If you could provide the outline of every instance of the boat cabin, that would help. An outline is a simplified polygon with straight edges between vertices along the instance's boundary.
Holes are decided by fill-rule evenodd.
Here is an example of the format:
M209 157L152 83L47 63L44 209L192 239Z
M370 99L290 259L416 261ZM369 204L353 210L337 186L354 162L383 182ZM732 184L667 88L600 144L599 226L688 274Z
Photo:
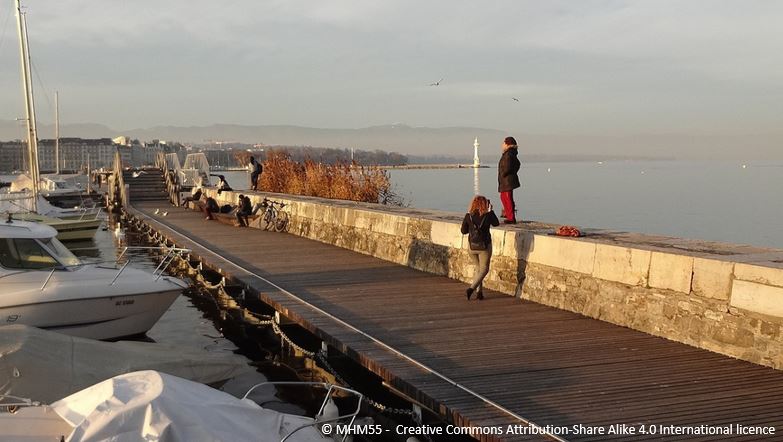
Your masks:
M57 232L54 228L44 224L10 219L0 223L0 274L22 270L50 270L54 268L67 268L81 265L81 261L72 253L56 238Z

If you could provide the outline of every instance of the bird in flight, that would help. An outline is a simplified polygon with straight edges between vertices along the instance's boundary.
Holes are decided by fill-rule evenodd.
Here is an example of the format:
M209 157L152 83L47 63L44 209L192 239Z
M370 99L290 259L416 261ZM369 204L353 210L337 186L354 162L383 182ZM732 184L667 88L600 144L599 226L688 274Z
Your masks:
M444 78L441 78L441 79L434 83L429 84L429 86L439 86L441 82L442 82Z
M521 101L517 98L515 97L512 97L512 101L513 100L517 102Z

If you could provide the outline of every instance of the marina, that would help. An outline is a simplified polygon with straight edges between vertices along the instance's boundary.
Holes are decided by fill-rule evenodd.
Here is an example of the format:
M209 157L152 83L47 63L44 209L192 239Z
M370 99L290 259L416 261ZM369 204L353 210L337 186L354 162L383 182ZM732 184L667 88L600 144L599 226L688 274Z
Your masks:
M78 442L109 441L412 442L783 441L783 209L775 190L782 188L779 112L771 104L781 81L774 48L783 6L638 4L626 1L551 5L435 2L429 5L236 2L229 8L213 2L164 2L152 5L111 2L92 8L48 0L15 5L0 13L0 59L18 58L21 89L15 69L2 70L0 125L0 442ZM19 55L5 42L15 24Z

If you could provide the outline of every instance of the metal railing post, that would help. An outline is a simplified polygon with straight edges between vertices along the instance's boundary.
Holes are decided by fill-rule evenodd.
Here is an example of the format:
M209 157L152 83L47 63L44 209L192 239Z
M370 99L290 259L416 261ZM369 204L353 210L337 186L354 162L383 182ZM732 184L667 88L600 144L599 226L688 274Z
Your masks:
M52 269L40 289L40 291L43 291L52 277L54 273L57 269L57 267L56 267Z

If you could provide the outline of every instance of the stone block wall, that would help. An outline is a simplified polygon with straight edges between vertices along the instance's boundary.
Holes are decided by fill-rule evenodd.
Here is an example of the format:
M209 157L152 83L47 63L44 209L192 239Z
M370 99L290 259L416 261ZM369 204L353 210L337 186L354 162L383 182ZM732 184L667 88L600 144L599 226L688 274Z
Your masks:
M783 369L783 251L768 249L590 229L586 238L566 238L550 236L553 226L538 223L492 228L493 258L485 286L498 291L756 363ZM473 277L473 265L467 250L468 244L460 229L463 214L459 214L285 195L256 194L251 197L256 203L265 196L286 203L290 219L289 233L338 246L417 269L467 282ZM235 202L239 192L224 192L219 196L212 190L207 191L222 204Z

